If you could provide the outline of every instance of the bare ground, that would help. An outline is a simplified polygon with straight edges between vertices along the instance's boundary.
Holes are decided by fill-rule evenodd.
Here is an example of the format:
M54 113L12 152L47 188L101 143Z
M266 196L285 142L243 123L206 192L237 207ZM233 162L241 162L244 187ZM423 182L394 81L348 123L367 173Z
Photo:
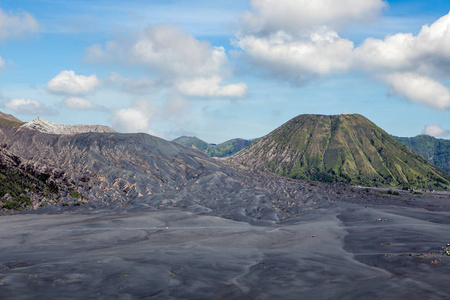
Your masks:
M389 204L372 205L364 202L364 198L356 197L354 201L325 201L329 204L304 211L282 223L254 225L213 216L201 215L179 209L143 212L102 210L89 213L68 213L49 215L24 215L2 216L0 220L0 293L2 299L450 299L450 257L444 254L444 246L450 242L450 205L448 199L435 200L424 197L412 208L395 197L396 205ZM434 211L430 211L427 202L432 206Z

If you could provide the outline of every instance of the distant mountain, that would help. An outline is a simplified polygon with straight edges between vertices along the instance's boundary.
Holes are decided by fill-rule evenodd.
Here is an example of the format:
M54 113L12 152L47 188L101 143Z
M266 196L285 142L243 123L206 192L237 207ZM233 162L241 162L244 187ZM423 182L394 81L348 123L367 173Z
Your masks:
M22 125L22 127L37 130L44 133L57 134L78 134L82 133L95 132L104 133L108 132L110 133L115 131L109 127L100 125L62 125L51 122L38 117L33 120Z
M180 144L187 147L194 146L201 151L207 153L209 149L213 147L213 145L209 144L206 142L196 137L180 136L182 137L177 138L172 141L173 142Z
M19 127L23 125L25 123L23 122L10 114L6 114L2 112L0 112L0 125L2 125L12 127Z
M358 185L380 187L408 187L415 188L448 189L450 182L450 175L431 164L427 160L413 152L363 116L354 114L329 116L321 115L301 115L289 121L253 144L231 157L230 161L255 169L266 170L287 177L329 182L343 182Z
M245 148L255 142L257 139L248 140L242 139L234 139L224 142L220 144L210 144L196 137L192 137L182 136L172 141L181 144L185 146L194 146L203 152L207 154L212 157L226 157L231 155Z
M409 138L401 137L397 137L393 136L393 138L402 143L408 147L415 152L421 155L437 166L445 171L450 172L450 140L443 139L439 139L426 135L420 135L415 137Z

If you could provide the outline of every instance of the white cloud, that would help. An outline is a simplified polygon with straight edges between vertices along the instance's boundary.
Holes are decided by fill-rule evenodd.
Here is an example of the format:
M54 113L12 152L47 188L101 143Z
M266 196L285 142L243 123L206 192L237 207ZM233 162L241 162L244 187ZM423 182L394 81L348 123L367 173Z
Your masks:
M0 57L0 69L4 68L5 64L4 59L3 61L2 57Z
M68 70L62 71L56 76L47 83L47 88L50 92L59 94L76 95L86 94L93 91L100 83L100 82L95 75L86 76L82 75L76 75L74 71Z
M340 37L335 29L354 23L362 23L375 19L387 3L380 0L282 0L278 1L266 0L251 0L252 10L244 15L241 30L237 32L234 44L243 50L242 56L259 69L273 76L301 83L313 77L352 70L364 70L376 78L380 78L388 84L394 94L412 102L421 103L437 109L450 109L450 90L443 83L450 75L450 13L430 25L424 25L416 37L411 33L400 33L388 36L383 40L370 38L364 41L360 47L354 48L353 42Z
M95 62L116 61L143 66L158 77L154 80L142 79L138 81L121 79L125 90L138 93L153 85L164 85L191 96L210 97L241 97L248 87L242 83L221 86L223 79L231 74L226 67L228 58L224 48L212 46L209 42L198 40L178 27L166 25L158 25L156 26L148 26L136 40L125 42L110 41L103 46L98 44L92 46L86 50L86 59ZM187 82L196 84L196 88L187 88ZM205 85L206 82L215 83L213 87Z
M39 114L49 112L51 111L46 110L45 105L35 100L25 99L17 99L17 98L9 101L4 104L4 107L8 108L17 113L34 114Z
M362 45L355 50L355 56L359 65L368 70L383 71L402 70L406 70L414 68L415 61L411 59L418 55L413 49L414 41L413 35L409 33L410 34L395 34L397 35L387 37L384 41L370 38L365 41Z
M131 107L119 109L114 111L113 112L112 124L114 129L121 132L129 133L133 133L140 132L162 137L162 134L156 132L150 129L150 123L154 117L157 112L157 108L154 102L152 101L139 100L134 102L134 103Z
M83 98L75 97L69 97L63 101L63 103L66 107L74 109L78 109L82 110L87 109L96 109L100 108L96 105L95 105L88 100Z
M443 129L439 124L432 124L434 125L429 125L425 126L423 133L434 137L445 137L450 136L450 130Z
M416 37L410 33L400 33L387 37L383 40L375 39L368 39L354 51L355 55L355 68L362 68L371 74L384 79L395 94L410 101L424 104L437 109L450 109L450 89L442 83L450 76L450 34L450 13L439 19L431 25L424 25Z
M5 12L0 7L0 39L19 37L27 33L33 33L38 31L39 25L36 19L30 14L26 12L22 12L15 14L11 12Z
M355 22L367 22L375 19L383 8L386 7L386 3L381 0L280 0L276 1L270 0L252 0L251 5L253 10L244 14L244 30L250 33L266 34L281 31L292 33L308 28L324 25L334 27L340 27Z
M219 77L215 76L210 78L202 78L190 80L183 80L176 84L177 90L181 93L188 96L209 97L223 97L238 98L243 97L246 95L248 87L245 83L232 84L224 86L220 86L220 82L223 80Z
M393 93L408 100L418 103L425 104L433 108L442 109L450 108L450 91L447 87L436 81L430 78L412 73L394 73L384 76L384 78L391 88Z
M148 27L137 41L133 45L131 49L132 59L139 63L141 63L151 70L156 70L164 77L172 77L170 76L183 77L209 76L221 71L222 67L227 60L227 56L223 47L214 47L207 42L203 42L196 39L191 35L174 26L162 25Z
M246 57L255 65L275 75L280 75L283 77L288 77L298 82L305 80L310 74L315 75L323 75L334 72L339 72L347 70L351 65L352 60L353 42L340 38L334 30L326 27L323 27L315 31L310 31L300 35L293 35L282 32L278 32L269 36L260 37L253 35L239 36L235 44L245 51Z
M426 73L447 73L450 66L450 35L450 13L439 19L430 26L424 25L417 36L410 33L401 33L386 37L385 40L372 39L368 39L355 51L357 63L361 65L368 70L378 70L387 71L391 70L398 71L418 71Z
M381 0L286 0L274 1L268 0L251 0L252 10L244 15L241 30L237 32L234 44L243 50L243 56L256 67L272 75L298 83L302 83L310 78L349 70L352 66L354 45L352 41L340 37L335 29L357 22L368 22L375 19L387 4Z

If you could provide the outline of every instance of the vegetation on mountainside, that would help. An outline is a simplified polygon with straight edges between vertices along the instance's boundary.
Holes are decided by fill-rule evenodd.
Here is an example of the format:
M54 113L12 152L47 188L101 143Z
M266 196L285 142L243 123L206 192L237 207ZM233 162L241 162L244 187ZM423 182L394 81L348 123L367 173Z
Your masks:
M19 127L23 125L25 123L20 120L9 114L6 114L2 112L0 112L0 125L2 125L12 127Z
M247 166L269 171L285 177L330 182L342 182L356 185L382 187L393 187L439 189L448 189L450 184L450 175L434 166L402 144L393 139L390 135L361 115L339 115L335 116L313 115L301 115L291 120L247 148L235 155L234 159Z
M226 157L231 155L245 148L255 142L257 139L248 140L242 139L233 139L220 144L209 144L201 140L196 137L189 137L183 136L172 141L185 146L194 146L203 152L207 154L212 157Z
M58 187L53 183L47 184L47 179L51 176L47 174L39 174L38 176L34 176L18 168L14 168L6 165L0 162L0 208L12 210L19 210L24 208L29 205L32 205L29 195L31 194L52 194L58 192Z
M420 135L412 138L396 137L394 136L393 138L402 143L408 147L415 152L421 155L427 159L435 165L440 168L447 172L450 172L450 140L440 139L435 138L427 135Z

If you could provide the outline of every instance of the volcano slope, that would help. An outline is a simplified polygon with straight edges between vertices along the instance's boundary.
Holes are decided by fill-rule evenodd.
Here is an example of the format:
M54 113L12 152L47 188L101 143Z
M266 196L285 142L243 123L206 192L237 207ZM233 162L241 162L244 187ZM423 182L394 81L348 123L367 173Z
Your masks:
M70 299L75 298L98 299L264 299L349 299L374 298L444 299L449 295L450 257L443 253L450 228L450 199L448 193L416 195L401 191L398 196L373 190L356 188L337 183L328 184L283 178L269 173L233 168L198 151L143 134L91 133L72 135L45 134L34 130L0 127L0 144L8 154L20 158L17 168L50 174L48 180L58 186L58 190L44 207L12 214L7 210L0 219L0 294L2 299Z
M230 161L248 168L266 170L290 178L298 178L331 182L343 182L355 185L378 187L396 187L446 190L450 188L450 175L431 164L425 159L394 139L390 135L361 115L353 114L351 115L301 115L289 121L253 144L231 157Z
M319 194L318 188L307 184L279 178L270 174L236 170L210 157L196 149L187 147L145 134L91 133L68 135L48 134L25 128L16 128L0 126L0 143L5 151L17 157L19 161L18 168L38 174L50 174L45 183L57 186L58 192L32 204L34 208L45 207L39 211L78 210L101 208L118 208L125 210L159 209L179 207L193 211L223 216L237 220L255 221L262 220L277 222L288 213L282 212L292 198L308 203L314 198L330 197L323 193Z

